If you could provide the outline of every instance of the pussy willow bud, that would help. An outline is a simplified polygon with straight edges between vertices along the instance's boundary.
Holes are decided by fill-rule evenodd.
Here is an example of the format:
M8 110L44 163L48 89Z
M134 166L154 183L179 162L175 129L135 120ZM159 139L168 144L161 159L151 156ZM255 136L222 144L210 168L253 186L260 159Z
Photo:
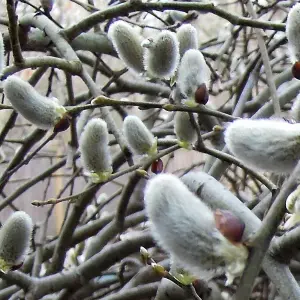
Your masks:
M4 85L4 93L11 103L14 108L26 119L38 127L38 128L46 130L52 128L66 117L66 110L63 106L59 104L57 99L53 98L48 98L39 94L29 83L16 76L10 76L5 80Z
M198 277L209 276L207 273L211 270L215 271L223 266L227 279L227 284L231 284L235 277L240 276L244 269L248 254L248 250L240 243L232 243L218 230L212 210L192 193L188 189L178 178L170 174L160 174L149 180L145 192L145 203L146 213L150 222L150 228L153 236L160 246L169 253L173 264L182 268L191 274Z
M259 120L239 119L230 124L225 132L225 141L231 153L232 153L238 158L242 160L245 165L258 169L281 174L291 172L300 158L300 124L292 124L278 120Z
M142 39L138 33L129 25L123 21L117 21L111 25L108 32L108 36L111 40L119 56L127 66L136 72L140 73L144 72L143 56L144 50L141 45Z
M199 50L191 49L186 51L181 60L178 71L177 85L181 93L186 100L184 101L187 105L194 106L198 104L205 104L208 100L208 94L207 87L209 82L210 76L210 71L206 63L202 54Z
M124 121L123 126L124 135L127 141L130 148L135 154L144 155L148 154L149 155L153 155L157 153L157 140L149 130L140 119L136 116L127 116Z
M33 227L32 220L28 214L21 211L19 211L12 214L0 230L0 270L5 273L23 262L24 258L28 251Z
M194 143L197 138L197 135L196 130L191 121L189 113L185 112L183 112L177 111L175 115L175 122L174 129L178 140L182 147L187 148L193 143Z
M50 12L52 10L54 2L54 0L40 0L41 6L45 11L46 12Z
M287 209L291 214L290 218L285 222L284 227L285 230L289 229L296 225L300 223L300 187L298 186L296 190L291 193L288 197L286 201L286 207Z
M90 117L93 112L93 109L87 109L80 113L79 117L77 118L76 127L77 136L80 137L81 133L83 132L84 128L86 125Z
M146 47L145 60L145 68L148 72L149 76L153 77L162 78L169 78L173 76L177 68L180 57L179 52L179 44L175 33L166 30L158 34L157 37L148 43L144 43L144 47Z
M289 11L286 23L286 34L288 41L288 47L290 55L290 58L293 64L294 63L300 60L300 33L299 29L300 25L300 18L299 20L300 12L300 3L296 3Z
M109 140L109 136L106 122L98 118L96 118L89 121L85 127L79 141L79 146L81 154L82 161L85 168L91 173L92 179L95 182L100 182L104 181L108 179L112 172L112 161L110 153L108 144Z
M177 31L177 37L179 42L180 56L182 57L187 50L192 49L197 49L198 47L198 43L197 30L192 25L188 24L183 24L185 25L180 26L178 30Z
M5 62L4 49L4 43L2 33L0 33L0 75L1 75L4 68L6 64Z
M176 21L182 22L187 17L187 13L179 11L173 10L169 12L169 15L173 21L174 22L178 22Z

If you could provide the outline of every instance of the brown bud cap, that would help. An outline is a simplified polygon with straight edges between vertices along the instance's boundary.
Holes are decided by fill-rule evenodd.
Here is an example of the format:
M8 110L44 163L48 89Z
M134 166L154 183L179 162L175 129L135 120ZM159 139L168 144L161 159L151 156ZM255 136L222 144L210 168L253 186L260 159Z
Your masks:
M296 61L293 66L292 69L292 71L293 77L299 80L300 80L300 61Z
M245 227L245 225L243 221L231 212L227 210L216 210L214 213L215 223L217 228L223 235L225 237L230 241L233 242L240 242L242 238Z
M209 96L206 85L205 83L202 83L195 92L195 101L196 103L205 105L208 101L209 100ZM300 72L300 69L299 70Z
M151 171L156 174L158 174L162 172L163 170L163 162L160 158L152 162L151 167Z
M57 133L60 132L64 131L68 129L70 125L71 117L71 116L67 114L55 124L53 131Z
M11 271L14 271L19 269L23 266L23 262L20 263L20 264L12 266L11 269Z

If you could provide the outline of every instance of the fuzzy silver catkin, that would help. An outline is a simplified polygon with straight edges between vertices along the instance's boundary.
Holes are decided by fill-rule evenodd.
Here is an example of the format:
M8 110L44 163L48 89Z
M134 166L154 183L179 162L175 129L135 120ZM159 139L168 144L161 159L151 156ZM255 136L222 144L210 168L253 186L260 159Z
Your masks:
M219 231L216 227L215 222L214 215L210 208L194 195L176 176L169 174L160 174L149 180L145 190L145 209L150 222L150 228L154 238L161 247L170 254L172 263L178 267L182 268L194 276L209 277L225 263L225 270L229 285L233 279L241 274L244 268L248 253L247 249L243 246L229 242Z
M123 130L125 138L130 148L135 154L144 155L148 154L149 155L154 155L157 151L157 140L149 130L140 119L136 116L127 116L124 121L123 126Z
M300 158L300 124L292 124L279 120L275 120L263 119L259 120L241 119L235 121L229 125L225 132L225 141L231 153L241 160L247 165L254 168L281 174L291 172Z
M12 214L0 230L0 269L4 272L8 271L14 266L18 265L23 262L24 258L28 251L33 227L32 220L30 216L26 212L19 211Z
M165 30L160 33L153 40L143 44L147 48L145 53L145 57L144 64L149 76L154 77L160 78L164 78L168 79L174 75L178 65L180 57L179 50L179 45L176 34L169 31Z
M291 62L293 63L300 60L300 30L299 32L300 24L300 3L296 3L291 9L288 14L288 15L286 23L286 34L288 41L288 46Z
M2 74L2 72L5 66L6 66L4 52L5 52L4 49L4 43L2 33L0 33L0 74Z
M141 45L142 39L138 32L133 29L130 25L123 21L116 21L109 27L108 36L111 40L119 56L127 66L133 70L138 73L144 73L144 68L143 59L144 49Z
M14 108L26 119L41 129L47 130L54 127L58 122L60 120L65 116L66 110L63 106L58 103L57 99L53 98L48 98L39 94L29 83L16 76L12 75L4 81L4 93L11 103Z
M195 102L195 93L199 86L203 84L208 85L210 78L210 71L206 63L202 53L198 50L194 49L189 49L191 50L186 51L182 58L179 66L178 71L177 85L182 95L188 99L188 101Z
M190 24L185 24L181 26L180 26L178 30L177 31L177 36L179 43L180 56L182 57L187 50L192 49L197 49L198 47L198 42L197 31L195 27L194 27Z
M95 118L90 120L85 127L83 132L80 137L79 142L79 147L84 168L91 172L91 176L99 177L99 180L107 178L112 172L112 161L108 145L109 141L109 136L106 122L99 118Z
M175 115L174 122L175 120L174 129L175 133L179 141L184 143L191 144L197 139L197 135L196 130L191 122L189 113L185 112L183 112L177 111Z

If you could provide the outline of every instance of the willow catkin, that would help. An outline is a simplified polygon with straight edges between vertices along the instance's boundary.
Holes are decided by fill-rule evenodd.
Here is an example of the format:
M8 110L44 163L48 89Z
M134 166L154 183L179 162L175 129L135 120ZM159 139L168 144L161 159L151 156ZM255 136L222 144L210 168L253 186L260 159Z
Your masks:
M180 56L182 57L187 50L192 49L198 49L198 39L197 32L196 28L189 24L184 24L178 28L177 32L177 36L179 43Z
M148 43L143 43L146 48L144 64L149 76L159 78L164 78L168 79L174 76L175 72L177 68L180 57L179 52L179 44L175 33L165 30L160 33L154 39Z
M146 187L144 196L146 213L150 222L150 228L153 236L159 245L170 254L172 263L178 268L182 268L194 276L203 278L212 276L212 273L225 265L224 270L227 277L227 284L231 284L234 278L240 276L243 271L248 255L247 249L241 243L232 243L217 229L214 214L210 208L199 199L176 177L170 174L160 174L149 180Z
M98 182L105 181L111 175L112 171L112 161L109 149L109 136L106 122L99 118L96 118L89 121L85 127L80 137L79 142L79 146L81 154L81 158L83 163L84 168L88 170L91 174L92 178L94 182Z
M123 21L116 21L109 27L108 36L111 40L116 51L127 67L131 68L133 70L137 73L143 73L144 71L143 56L144 52L144 48L141 46L142 38L139 34L134 28Z
M144 155L151 155L156 154L157 150L157 140L141 120L136 116L127 116L124 121L123 126L123 130L125 138L130 148L135 154Z
M56 126L60 121L64 119L66 114L66 110L63 106L59 104L57 99L53 98L49 98L41 95L27 82L18 77L13 75L7 78L4 82L4 93L15 109L26 119L41 129L47 130Z
M28 214L22 211L19 211L12 214L4 224L0 231L0 267L1 271L5 272L9 271L12 267L16 266L22 263L29 249L31 235L33 227L32 220Z
M194 143L197 138L197 134L196 130L191 121L189 113L185 112L183 112L178 111L175 115L174 122L175 120L174 129L177 138L183 147L187 147L191 144Z
M300 124L292 124L279 120L275 120L263 119L259 120L241 119L235 121L229 125L225 132L225 141L231 153L241 160L246 165L257 169L281 174L291 172L300 158Z
M178 89L185 99L184 102L189 105L193 106L199 104L205 104L208 100L208 95L207 88L210 78L210 71L201 52L195 49L191 49L186 51L182 58L178 69L177 82Z

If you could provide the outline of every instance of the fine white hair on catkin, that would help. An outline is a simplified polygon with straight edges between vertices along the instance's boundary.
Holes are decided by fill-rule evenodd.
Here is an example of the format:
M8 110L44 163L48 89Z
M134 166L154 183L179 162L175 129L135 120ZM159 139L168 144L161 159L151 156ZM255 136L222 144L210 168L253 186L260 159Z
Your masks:
M4 81L4 93L15 109L26 119L41 129L47 130L54 127L65 114L66 110L63 106L58 103L57 99L53 98L49 98L41 95L27 82L16 76L12 75Z
M123 21L116 21L109 27L108 36L111 40L116 51L125 64L125 65L139 74L144 72L144 66L143 62L144 48L141 46L142 38L136 30L130 25Z
M195 27L194 27L190 24L184 24L178 28L177 33L177 37L179 42L180 56L182 57L187 50L192 49L197 49L198 47L198 40L197 31Z
M184 142L191 144L197 139L197 134L196 130L191 121L189 113L185 112L181 112L179 111L175 113L175 115L174 122L175 120L174 128L175 134L179 141Z
M12 267L18 265L24 261L25 256L28 252L30 243L33 226L32 220L30 216L26 213L22 211L18 211L13 213L4 224L0 231L0 253L1 269L4 271L8 271Z
M179 265L194 276L209 276L224 264L226 272L229 282L232 282L233 278L239 276L244 268L248 253L244 246L233 244L224 237L216 227L213 211L192 193L188 189L176 176L169 174L160 174L149 180L146 187L144 196L146 213L150 222L150 228L153 236L159 245L170 254L171 260L175 265Z
M290 55L291 62L294 63L297 61L300 61L300 30L299 32L300 24L300 3L296 3L289 11L286 23L286 34L288 41L288 47Z
M300 124L292 124L279 120L275 120L263 119L259 120L241 119L235 121L229 125L225 132L225 141L231 153L241 160L246 165L257 169L281 174L291 172L296 165L300 157Z

